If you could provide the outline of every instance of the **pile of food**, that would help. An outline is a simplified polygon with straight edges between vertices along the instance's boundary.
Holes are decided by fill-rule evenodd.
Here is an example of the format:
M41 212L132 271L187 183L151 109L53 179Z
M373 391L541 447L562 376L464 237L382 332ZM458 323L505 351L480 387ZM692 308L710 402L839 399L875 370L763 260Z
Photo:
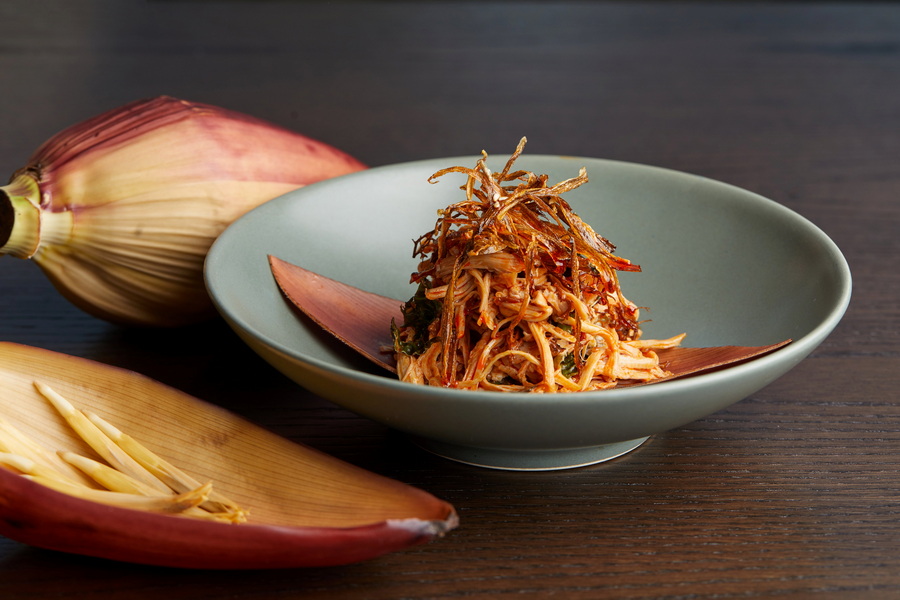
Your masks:
M218 492L213 491L211 482L200 483L97 415L83 412L46 384L34 381L34 387L58 412L71 428L103 461L65 450L54 452L41 446L9 422L0 417L0 469L6 469L65 494L113 506L229 523L247 522L247 511ZM61 468L67 465L74 467L74 471Z
M419 285L416 293L403 307L404 322L392 326L399 376L402 381L453 388L527 392L571 392L609 388L621 381L649 381L669 376L655 351L678 346L685 334L664 340L640 340L639 308L623 296L616 271L640 271L640 267L614 254L615 247L579 218L561 195L589 181L584 168L578 176L550 186L547 176L512 168L527 141L523 138L501 172L491 173L485 151L474 168L452 167L437 172L429 179L432 183L448 173L466 173L465 199L440 211L435 228L415 240L414 256L422 259L411 280Z

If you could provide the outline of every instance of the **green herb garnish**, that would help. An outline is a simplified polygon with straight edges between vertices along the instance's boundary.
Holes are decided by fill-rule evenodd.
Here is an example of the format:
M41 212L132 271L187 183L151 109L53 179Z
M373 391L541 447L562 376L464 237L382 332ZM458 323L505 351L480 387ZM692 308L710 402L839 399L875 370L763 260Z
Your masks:
M566 377L570 378L578 374L578 369L575 362L575 357L574 353L567 353L560 363L561 374Z
M414 296L404 304L402 311L404 319L403 326L412 328L414 335L412 340L399 340L399 328L392 322L392 331L395 342L401 352L410 356L420 356L434 340L429 336L429 327L434 320L440 318L443 304L438 300L429 300L425 294L427 288L424 283L420 283Z

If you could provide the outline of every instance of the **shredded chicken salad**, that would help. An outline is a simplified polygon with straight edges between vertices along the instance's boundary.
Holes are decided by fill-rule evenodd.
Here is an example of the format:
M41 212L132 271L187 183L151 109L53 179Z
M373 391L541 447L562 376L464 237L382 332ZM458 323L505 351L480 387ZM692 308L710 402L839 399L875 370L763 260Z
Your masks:
M466 174L465 199L439 211L435 228L415 240L413 255L421 261L410 280L419 286L414 296L403 305L403 324L391 324L399 378L404 381L435 386L515 392L571 392L611 388L621 381L649 381L669 376L655 351L680 345L684 334L663 340L640 340L639 308L623 296L616 271L641 271L639 266L613 254L616 248L575 214L561 195L588 182L584 167L577 176L550 186L547 176L512 168L527 143L524 137L500 173L492 173L486 164L486 151L473 168L457 166L440 170L428 180L432 183L449 172Z

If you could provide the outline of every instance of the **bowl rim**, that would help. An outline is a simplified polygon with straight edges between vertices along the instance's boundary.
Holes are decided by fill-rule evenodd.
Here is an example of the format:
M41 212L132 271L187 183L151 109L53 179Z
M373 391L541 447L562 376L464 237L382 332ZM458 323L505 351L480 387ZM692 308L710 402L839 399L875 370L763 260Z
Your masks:
M723 369L650 385L564 394L568 402L612 402L654 394L661 388L673 392L723 383L741 374L767 370L771 365L784 361L797 364L817 347L837 326L849 306L852 293L852 275L847 261L837 244L823 231L806 217L774 200L735 185L704 176L664 167L613 159L563 155L529 154L521 158L540 161L552 160L601 162L615 167L645 170L662 176L685 178L724 190L749 202L765 204L783 219L790 219L807 233L812 235L828 251L829 263L836 267L840 289L837 300L822 320L811 330L801 337L767 355ZM473 160L473 155L441 158L437 157L378 166L305 186L277 197L253 209L233 222L213 243L204 263L204 280L213 304L230 325L267 347L294 360L335 376L351 378L362 384L384 386L400 395L415 393L441 397L448 394L457 403L483 403L487 397L493 401L520 400L523 395L481 390L468 390L411 384L392 377L389 372L382 375L334 364L300 352L274 339L251 325L218 294L219 254L246 224L281 205L301 201L306 196L338 180L344 181L354 178L367 178L373 173L435 164L448 165ZM530 396L556 396L556 394L526 394Z

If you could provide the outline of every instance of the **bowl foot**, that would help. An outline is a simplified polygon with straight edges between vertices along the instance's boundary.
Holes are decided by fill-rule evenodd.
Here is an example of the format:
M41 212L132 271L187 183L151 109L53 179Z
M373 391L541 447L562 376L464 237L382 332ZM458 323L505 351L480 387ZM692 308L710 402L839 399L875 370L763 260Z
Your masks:
M597 446L567 449L547 450L509 450L463 446L415 437L411 440L424 449L437 455L454 461L485 468L502 470L535 471L560 470L586 466L610 460L634 450L646 441L648 437Z

